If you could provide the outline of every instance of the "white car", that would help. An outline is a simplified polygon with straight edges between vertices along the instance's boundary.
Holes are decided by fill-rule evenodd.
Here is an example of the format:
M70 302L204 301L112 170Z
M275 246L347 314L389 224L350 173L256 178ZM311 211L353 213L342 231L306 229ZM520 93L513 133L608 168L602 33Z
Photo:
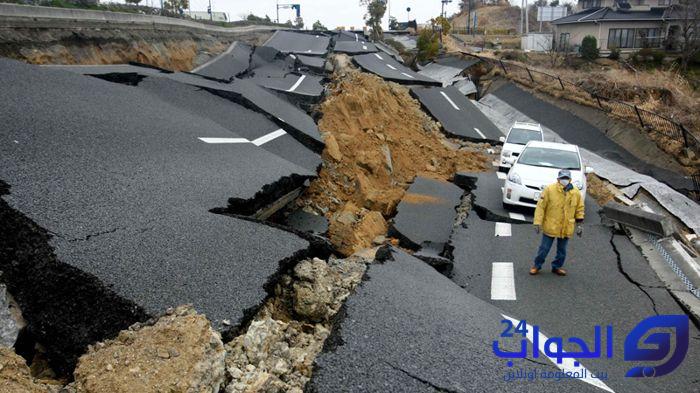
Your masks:
M509 157L518 157L526 145L530 141L544 141L543 132L542 128L540 124L520 122L515 122L511 127L506 137L501 137L500 139L504 144L502 148L499 164L499 171L506 173L511 166L508 162Z
M520 155L516 158L511 156L508 161L513 165L508 173L503 189L503 206L515 205L529 207L535 207L543 189L548 185L557 181L558 172L562 169L568 169L571 173L573 185L579 189L584 199L586 191L586 174L593 172L593 168L584 166L581 157L578 146L569 144L536 141L532 141L527 143Z

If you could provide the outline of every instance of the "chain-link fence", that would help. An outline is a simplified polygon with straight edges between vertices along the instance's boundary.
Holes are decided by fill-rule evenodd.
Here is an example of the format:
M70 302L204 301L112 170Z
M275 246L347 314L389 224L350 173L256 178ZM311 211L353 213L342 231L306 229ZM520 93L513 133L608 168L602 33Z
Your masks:
M696 155L700 155L700 140L686 129L683 124L676 122L661 115L642 109L635 105L599 95L569 81L563 79L559 76L550 74L506 61L469 54L501 69L507 77L514 79L532 83L534 85L546 85L564 91L568 91L586 103L614 116L639 125L644 129L651 133L665 138L657 138L657 143L667 145L659 147L673 147L668 145L675 144L692 152ZM667 151L674 149L663 149Z

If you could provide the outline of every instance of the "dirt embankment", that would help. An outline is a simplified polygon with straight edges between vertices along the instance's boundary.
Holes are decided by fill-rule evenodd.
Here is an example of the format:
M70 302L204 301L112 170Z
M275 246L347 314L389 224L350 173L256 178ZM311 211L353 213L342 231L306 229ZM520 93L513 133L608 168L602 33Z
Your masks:
M77 29L73 30L45 28L0 28L0 56L12 58L34 64L116 64L134 61L173 70L188 71L223 51L236 39L260 45L272 33L268 32L253 32L234 35L218 36L199 32L179 31L161 31L138 29L133 30L116 28L92 29Z
M374 238L386 234L387 227L386 220L392 216L407 187L417 175L447 180L457 171L479 171L488 169L488 157L481 152L485 147L448 140L440 131L440 126L422 111L419 103L411 97L407 88L394 83L385 82L381 78L349 68L335 72L328 97L319 108L323 116L319 123L326 141L326 149L323 154L324 164L317 179L311 185L300 201L300 205L323 213L329 220L329 238L338 251L346 255L371 245Z

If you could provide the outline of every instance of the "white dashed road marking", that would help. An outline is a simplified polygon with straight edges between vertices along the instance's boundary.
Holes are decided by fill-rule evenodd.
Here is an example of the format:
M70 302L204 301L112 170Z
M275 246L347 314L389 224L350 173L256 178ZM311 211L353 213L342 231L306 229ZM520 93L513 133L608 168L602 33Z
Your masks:
M199 139L204 142L210 144L228 144L245 143L249 143L250 141L244 138L213 138L201 137L197 139Z
M608 392L614 393L615 392L599 379L591 377L591 373L575 359L570 357L564 357L561 364L558 364L555 358L548 357L544 352L546 342L549 338L541 332L538 332L538 347L540 354L541 354L548 359L560 369L565 372L576 373L587 376L584 378L578 378L578 379ZM526 324L527 333L526 334L527 339L532 343L534 343L534 329L530 324ZM502 316L510 321L517 326L520 322L520 321L502 314ZM561 350L565 353L562 349L557 349L557 351ZM575 366L575 362L580 365Z
M474 128L475 131L480 135L482 139L486 139L485 135L477 128Z
M519 213L509 212L509 217L512 219L524 221L526 220L524 215Z
M207 137L203 137L197 138L205 143L212 144L246 144L250 143L255 145L260 146L277 138L281 136L286 134L285 130L279 129L277 130L262 136L252 141L245 138L225 138Z
M306 75L302 75L297 81L291 88L286 91L288 92L294 92L300 85L306 77Z
M393 70L397 70L395 67L389 64L386 64L386 66Z
M493 262L492 267L491 294L491 300L516 300L514 277L513 263L509 262Z
M257 146L260 146L264 144L281 136L286 134L285 130L280 129L276 131L275 131L263 136L256 139L251 142L252 143Z
M452 106L455 110L459 111L460 109L445 92L441 91L440 93Z
M382 60L384 60L379 54L375 53L374 55L379 59Z
M507 177L506 173L500 172L501 171L497 172L497 177L502 180L505 180Z
M495 224L495 236L498 237L510 237L512 234L511 224L507 223L497 222Z
M415 79L412 75L402 72L401 74L409 78L414 79Z

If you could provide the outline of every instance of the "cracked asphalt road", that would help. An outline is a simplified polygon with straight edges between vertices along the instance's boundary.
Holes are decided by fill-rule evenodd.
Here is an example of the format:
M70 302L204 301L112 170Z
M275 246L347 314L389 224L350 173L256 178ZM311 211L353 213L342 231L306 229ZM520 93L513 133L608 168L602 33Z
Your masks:
M624 235L613 233L612 229L602 225L589 197L583 237L570 240L566 265L569 275L561 278L549 272L553 250L539 276L528 275L540 238L529 224L510 224L510 236L495 236L496 222L482 220L473 210L467 219L467 228L457 228L453 235L454 267L452 280L471 294L500 308L510 317L527 320L528 324L539 325L542 331L549 336L567 337L576 336L592 341L594 326L612 324L616 334L613 359L582 359L581 364L591 370L607 371L611 375L607 385L616 392L650 391L665 392L699 391L700 383L697 379L697 366L700 362L700 341L691 339L689 351L684 363L669 377L638 380L623 377L631 364L622 360L624 336L644 318L658 314L684 314L633 243ZM495 261L513 263L515 300L492 300L492 265ZM500 187L492 182L476 182L491 190L481 190L480 195L500 196ZM698 330L691 325L691 337L698 337ZM566 381L582 388L585 384L579 381ZM496 172L485 175L496 177Z

